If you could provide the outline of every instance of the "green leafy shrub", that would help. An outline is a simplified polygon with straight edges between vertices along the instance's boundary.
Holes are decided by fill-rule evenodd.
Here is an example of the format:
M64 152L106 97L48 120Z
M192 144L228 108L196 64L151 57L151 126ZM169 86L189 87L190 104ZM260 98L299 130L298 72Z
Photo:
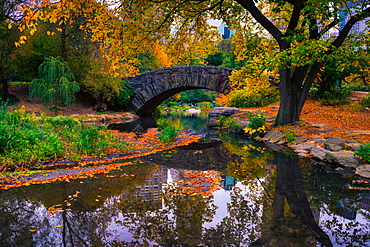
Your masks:
M93 126L88 126L80 131L80 145L79 147L83 154L90 154L94 155L103 153L105 151L110 147L109 143L112 137L106 132L107 128L105 125L91 125Z
M248 89L244 89L232 91L228 96L230 106L243 107L247 108L250 107L259 107L268 105L277 102L279 99L279 94L277 89L271 87L270 89L266 91L256 92L251 91Z
M178 130L173 126L167 126L163 128L159 136L159 139L164 143L168 143L174 140L176 137L178 133Z
M168 143L174 140L176 137L180 128L180 127L173 126L170 122L170 121L164 118L160 118L156 120L158 126L158 130L161 131L158 138L164 143Z
M75 78L66 64L62 60L58 58L51 57L45 59L44 63L40 65L38 70L39 78L32 81L29 86L30 93L30 98L39 97L44 104L56 106L56 105L60 104L68 106L75 101L75 95L80 89L79 85L75 80Z
M230 82L233 87L232 91L228 95L229 106L244 107L258 107L268 105L276 102L280 99L278 87L275 85L268 72L257 73L253 70L247 66L242 69L233 71L232 75L230 77Z
M248 135L252 137L260 136L266 132L266 117L262 114L254 114L252 112L248 118L251 122L249 123L247 128L244 128L244 132Z
M131 87L127 82L123 81L120 85L119 88L119 92L118 96L115 97L112 102L113 105L124 106L128 104L131 98L135 94Z
M284 134L284 138L286 139L288 143L292 143L297 136L298 136L293 129L292 131L288 131Z
M222 116L220 116L218 123L218 125L219 127L228 129L235 128L239 128L240 126L240 125L236 123L236 120L230 117Z
M355 91L365 91L370 92L370 86L354 85L349 85L344 87L348 90Z
M365 143L360 145L360 149L359 150L355 150L354 153L363 159L366 163L370 163L370 143L366 144Z
M224 57L223 52L216 52L216 53L208 55L206 59L205 58L205 63L210 66L219 66L223 64L223 59Z
M80 121L69 117L50 117L46 116L36 117L35 115L27 113L23 107L9 112L2 106L0 109L0 163L8 166L14 168L35 163L67 156L75 159L79 159L81 154L86 155L94 155L103 153L111 148L117 148L122 152L128 147L125 143L115 137L107 130L106 126L89 126L84 128Z
M368 96L360 100L360 105L364 106L365 107L370 107L370 93Z
M212 102L215 100L216 96L213 92L207 92L203 90L188 90L190 91L182 92L180 94L180 98L182 102L187 103L210 102Z
M349 103L350 99L350 91L346 89L343 89L335 87L333 90L325 92L320 98L320 104L323 105L330 106L334 106L343 105Z
M214 107L212 103L210 102L201 102L197 104L197 108L198 108L203 112L207 112L211 111Z

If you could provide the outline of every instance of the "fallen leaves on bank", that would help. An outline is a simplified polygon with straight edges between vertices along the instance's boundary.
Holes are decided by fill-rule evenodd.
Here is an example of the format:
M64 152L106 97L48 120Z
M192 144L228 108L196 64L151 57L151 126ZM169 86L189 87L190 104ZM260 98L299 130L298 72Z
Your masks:
M301 124L295 125L280 126L276 128L285 133L289 131L293 131L298 135L304 135L309 137L318 136L326 137L329 136L341 138L348 141L355 141L367 143L370 143L370 110L357 109L353 107L356 103L351 105L335 106L323 106L317 100L308 99L306 102L302 110L301 117ZM249 109L248 110L262 110L266 111L266 116L276 117L278 110L278 103L274 104L275 105Z
M148 155L156 153L160 151L168 150L177 147L187 145L200 139L198 136L188 135L181 131L174 142L167 144L162 144L158 138L160 132L156 129L149 129L145 134L125 133L116 131L112 131L115 136L123 140L131 145L131 149L121 153L116 150L112 150L112 153L103 158L89 157L85 157L81 160L77 162L72 162L69 164L62 162L49 163L37 168L40 169L49 169L47 170L40 170L39 173L29 173L14 175L16 174L10 174L0 177L0 189L7 189L16 187L27 186L34 184L40 184L49 183L57 181L64 181L68 182L72 179L91 178L98 174L108 173L113 170L119 169L120 167L133 164L130 162L119 162L119 161ZM68 168L56 169L60 165L64 165L74 166Z

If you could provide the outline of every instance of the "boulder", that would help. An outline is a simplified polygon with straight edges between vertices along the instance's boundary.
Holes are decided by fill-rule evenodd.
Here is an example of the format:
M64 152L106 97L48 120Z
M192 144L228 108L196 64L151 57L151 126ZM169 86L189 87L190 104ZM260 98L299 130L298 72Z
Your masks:
M360 148L360 143L356 143L358 142L354 143L350 143L346 144L347 149L349 149L353 151L361 149Z
M248 124L251 122L248 120L238 120L237 122L236 120L237 127L234 127L230 128L230 132L240 134L244 134L245 132L244 133L244 128L248 127Z
M276 130L271 130L267 132L262 139L262 141L270 141L270 139L275 138L275 136L281 135L280 134L280 132Z
M284 145L288 143L287 142L285 139L281 139L281 140L276 143L276 144L280 145Z
M294 140L294 143L298 144L301 143L305 142L310 139L306 136L300 136L298 137Z
M360 165L362 166L358 166L355 171L356 174L363 177L370 178L370 165Z
M331 152L319 146L314 146L310 151L310 155L314 158L321 160L324 160L326 156L326 153Z
M326 140L326 139L320 136L316 136L312 138L312 141L316 143L322 143L323 144Z
M237 120L236 123L237 124L241 126L242 129L243 127L243 129L248 127L249 123L251 123L251 121L247 120Z
M348 151L340 151L338 152L330 152L326 153L325 158L328 162L336 164L347 167L355 168L361 165L362 164L362 160L358 157L353 154L352 152Z
M270 149L275 151L282 152L284 151L284 148L280 145L275 144L271 143L264 143L265 147L269 148Z
M304 155L308 153L312 148L316 147L316 145L312 142L304 142L306 143L301 143L297 145L296 144L293 148L295 153L299 154L300 155Z
M233 107L216 107L209 113L209 117L217 117L224 116L228 117L234 114L242 112L241 111L241 110L237 108Z
M207 126L210 127L217 127L220 116L224 116L229 117L234 114L242 112L241 111L241 110L237 108L233 107L216 107L209 113L208 117L208 121Z
M324 142L325 148L326 149L330 151L339 151L344 150L344 141L342 139L338 138L328 137L328 139Z
M267 116L266 119L267 124L268 123L272 123L275 122L275 117L273 117Z
M273 135L270 139L269 141L272 143L277 143L281 141L282 139L283 141L284 135L280 133L279 134Z

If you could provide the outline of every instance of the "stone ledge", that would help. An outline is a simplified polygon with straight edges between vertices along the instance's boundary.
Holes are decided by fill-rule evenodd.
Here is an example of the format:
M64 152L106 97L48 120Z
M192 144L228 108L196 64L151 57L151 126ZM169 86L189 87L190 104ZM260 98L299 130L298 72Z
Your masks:
M76 118L87 124L92 123L108 124L113 123L125 123L134 121L138 119L139 118L138 116L128 112L119 112L115 113L97 114L77 115L71 115L71 117Z

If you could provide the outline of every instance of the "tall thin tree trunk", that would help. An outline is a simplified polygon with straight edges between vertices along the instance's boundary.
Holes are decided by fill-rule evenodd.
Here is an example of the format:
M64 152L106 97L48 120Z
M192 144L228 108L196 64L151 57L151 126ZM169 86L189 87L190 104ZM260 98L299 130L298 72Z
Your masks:
M4 98L8 98L9 94L9 86L7 81L6 76L3 70L2 60L1 62L0 60L0 80L3 96Z

